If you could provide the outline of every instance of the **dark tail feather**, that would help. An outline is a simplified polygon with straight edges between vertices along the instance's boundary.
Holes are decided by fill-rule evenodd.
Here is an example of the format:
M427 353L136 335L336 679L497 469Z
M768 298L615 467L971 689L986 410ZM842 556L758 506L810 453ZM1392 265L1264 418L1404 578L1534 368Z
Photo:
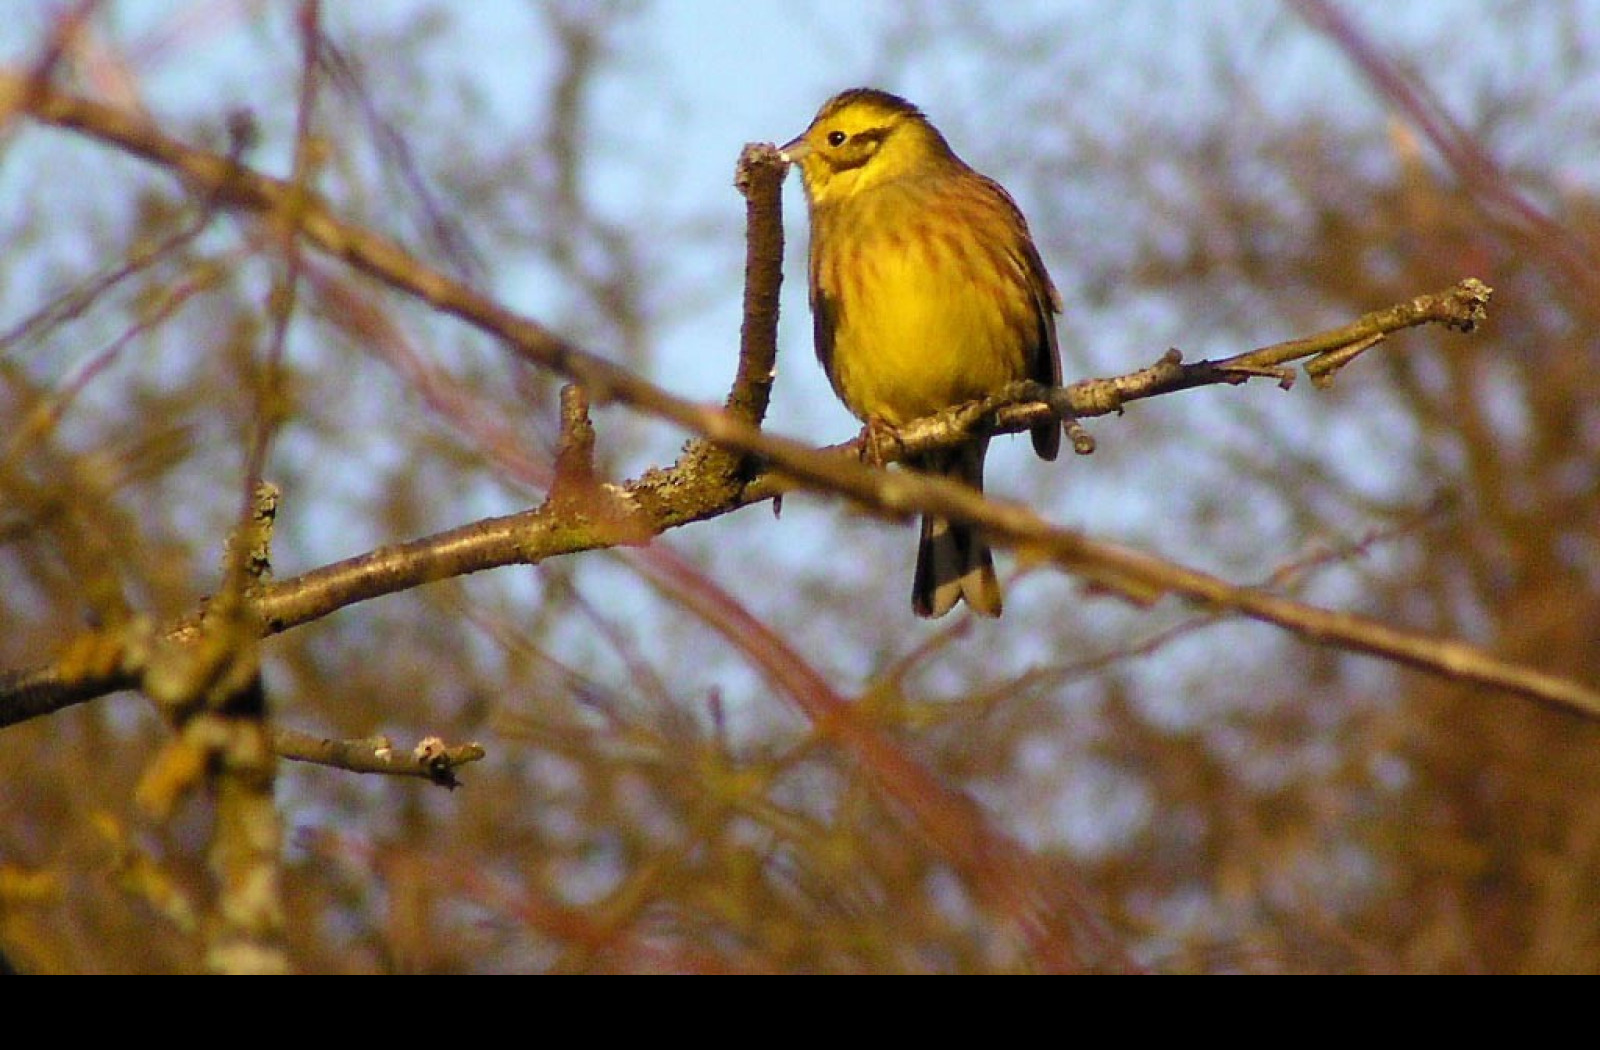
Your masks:
M913 611L924 618L944 616L959 600L965 600L974 613L995 618L1001 614L1002 597L989 548L975 529L940 518L924 515L912 596ZM943 475L982 491L983 465L988 443L986 438L957 450L926 459L917 466L923 471Z

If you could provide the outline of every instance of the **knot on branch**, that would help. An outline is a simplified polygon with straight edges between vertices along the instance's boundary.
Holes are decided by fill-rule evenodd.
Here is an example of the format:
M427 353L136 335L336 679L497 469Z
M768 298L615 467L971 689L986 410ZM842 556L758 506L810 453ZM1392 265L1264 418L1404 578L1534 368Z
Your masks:
M1468 277L1440 297L1443 301L1442 307L1443 315L1440 319L1448 328L1469 334L1486 319L1486 309L1494 290L1476 277Z

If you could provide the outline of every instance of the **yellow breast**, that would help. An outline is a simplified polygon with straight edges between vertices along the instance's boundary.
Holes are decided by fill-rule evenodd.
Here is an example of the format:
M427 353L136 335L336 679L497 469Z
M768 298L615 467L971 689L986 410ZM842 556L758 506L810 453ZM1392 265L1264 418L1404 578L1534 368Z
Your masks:
M818 353L838 395L860 419L876 418L898 425L995 392L1008 383L1026 377L1041 336L1039 305L1009 223L996 223L972 202L947 202L925 193L902 193L886 187L813 216L812 262L818 320Z

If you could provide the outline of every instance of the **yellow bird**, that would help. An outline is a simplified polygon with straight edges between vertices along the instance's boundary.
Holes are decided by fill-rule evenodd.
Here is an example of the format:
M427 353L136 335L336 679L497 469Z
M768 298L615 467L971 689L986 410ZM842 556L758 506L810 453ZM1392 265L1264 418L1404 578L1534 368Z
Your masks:
M888 91L857 87L826 101L806 131L779 151L799 167L808 202L811 228L809 276L816 352L839 398L862 421L897 426L994 393L1022 378L1059 386L1061 375L1055 320L1061 303L1018 206L1001 186L965 164L918 108ZM913 610L921 617L943 616L962 598L978 614L998 617L1003 603L989 547L970 526L924 516L912 597ZM923 456L907 466L953 478L981 491L987 436L956 450ZM1062 427L1055 421L1032 428L1033 445L1040 458L1053 460L1059 451Z

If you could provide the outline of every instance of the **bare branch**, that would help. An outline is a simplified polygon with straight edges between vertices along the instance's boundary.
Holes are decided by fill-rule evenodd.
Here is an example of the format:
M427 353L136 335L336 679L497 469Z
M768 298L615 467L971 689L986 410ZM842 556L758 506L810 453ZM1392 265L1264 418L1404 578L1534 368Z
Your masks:
M273 732L273 750L279 757L289 760L322 765L352 772L427 779L437 785L454 789L461 785L454 772L460 766L481 760L487 755L482 745L475 743L449 745L437 737L426 738L409 751L396 750L387 736L356 740L338 740L320 737L279 726Z
M1277 624L1315 642L1380 656L1420 669L1600 715L1600 691L1503 661L1470 645L1395 628L1363 617L1318 609L1052 526L1023 507L995 502L940 479L869 469L850 458L761 432L731 413L681 399L575 346L458 282L422 266L389 240L337 220L317 201L306 202L300 228L307 243L506 342L522 356L583 384L592 399L620 401L704 435L715 443L776 465L780 474L737 484L685 469L691 458L615 489L617 497L637 507L654 532L720 514L796 484L836 493L874 512L895 517L927 511L980 524L992 542L1016 546L1025 556L1056 563L1100 588L1138 602L1167 596ZM347 604L439 578L610 545L616 536L554 518L545 508L473 525L334 565L253 593L265 631L283 630ZM1488 290L1478 282L1464 282L1457 289L1362 318L1344 329L1215 362L1185 366L1174 354L1130 377L1076 385L1067 400L1076 415L1112 412L1128 400L1209 383L1237 383L1291 359L1343 352L1380 332L1435 320L1463 328L1475 324ZM0 103L23 104L39 119L78 131L153 161L236 207L272 213L284 208L290 191L285 185L168 138L143 120L99 104L47 89L28 96L23 78L0 75ZM97 689L47 668L14 674L5 693L27 698L19 706L40 713L40 690L53 683L76 701L131 683L117 674L100 678ZM169 637L187 636L195 629L193 619L167 628ZM0 725L16 719L9 703Z
M1270 378L1286 389L1293 385L1293 373L1283 367L1293 361L1306 360L1305 368L1317 387L1326 387L1336 371L1395 331L1437 323L1454 331L1471 332L1484 321L1493 290L1475 277L1466 277L1451 288L1368 313L1350 323L1307 337L1281 342L1219 360L1184 363L1178 350L1170 350L1153 365L1121 376L1081 381L1053 390L1032 382L1015 383L992 397L955 408L898 429L867 451L871 459L886 461L957 443L976 431L1007 433L1024 431L1056 414L1072 420L1121 412L1127 403L1203 386L1241 384L1252 378ZM1075 450L1082 454L1093 449L1093 443L1074 436Z

